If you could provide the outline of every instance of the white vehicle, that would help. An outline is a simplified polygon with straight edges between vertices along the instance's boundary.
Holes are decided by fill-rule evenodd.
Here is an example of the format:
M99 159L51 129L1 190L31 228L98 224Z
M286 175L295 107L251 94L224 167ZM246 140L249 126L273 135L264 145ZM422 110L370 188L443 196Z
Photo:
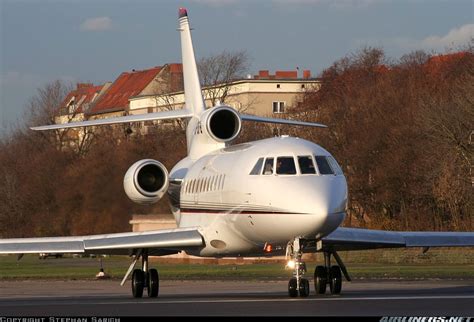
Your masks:
M177 253L182 250L191 255L210 257L280 255L286 254L289 267L295 272L288 285L289 297L307 297L310 292L309 280L304 277L306 266L301 259L303 252L324 252L325 265L317 266L314 273L315 294L324 294L329 284L331 294L341 293L342 275L349 281L349 275L336 251L391 247L474 246L474 233L446 232L395 232L348 228L338 228L345 218L348 196L346 179L336 161L329 152L317 144L294 137L278 137L231 146L231 141L239 135L243 121L278 123L300 126L326 127L320 124L260 117L242 114L227 106L221 105L205 109L195 61L187 12L181 7L179 14L185 93L185 108L179 110L37 127L33 130L44 130L179 118L187 120L187 155L169 171L159 161L148 159L136 161L125 174L124 187L127 194L134 202L146 204L156 202L168 192L172 209L178 229L71 237L7 239L0 240L0 253L40 253L127 254L133 256L133 261L123 280L122 286L132 271L132 292L134 297L142 297L145 288L151 298L159 294L158 270L148 267L148 257ZM133 269L141 257L141 268ZM331 264L332 257L338 265Z

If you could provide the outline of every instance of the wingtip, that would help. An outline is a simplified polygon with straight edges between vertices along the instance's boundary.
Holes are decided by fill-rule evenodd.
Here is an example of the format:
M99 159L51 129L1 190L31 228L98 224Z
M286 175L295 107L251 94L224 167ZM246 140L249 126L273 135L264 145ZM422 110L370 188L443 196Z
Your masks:
M187 17L188 16L187 11L187 9L183 7L179 8L179 18Z

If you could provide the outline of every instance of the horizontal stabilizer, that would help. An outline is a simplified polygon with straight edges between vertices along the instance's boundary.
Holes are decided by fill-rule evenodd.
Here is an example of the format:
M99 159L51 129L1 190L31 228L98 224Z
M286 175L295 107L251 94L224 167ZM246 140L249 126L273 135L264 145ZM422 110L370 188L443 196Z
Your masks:
M181 110L176 110L159 112L125 116L100 119L77 122L73 122L69 123L61 124L48 125L35 127L31 127L32 130L47 130L62 129L78 127L84 127L102 125L106 125L123 123L138 122L158 120L164 120L184 118L188 118L193 116L192 112L185 109Z
M319 123L315 123L299 121L283 119L275 118L261 117L252 115L244 114L240 114L242 120L249 121L268 123L281 124L291 125L304 126L316 127L327 128L327 126Z

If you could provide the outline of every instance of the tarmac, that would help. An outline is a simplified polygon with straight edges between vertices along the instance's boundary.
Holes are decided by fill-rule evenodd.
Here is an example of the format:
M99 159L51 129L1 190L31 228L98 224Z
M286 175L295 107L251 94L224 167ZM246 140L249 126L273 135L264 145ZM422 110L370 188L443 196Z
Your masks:
M149 298L145 296L140 299L132 298L129 280L122 288L117 280L0 280L0 316L77 316L123 317L131 316L316 316L474 316L474 280L418 280L414 281L394 280L360 280L344 284L341 295L314 295L314 285L311 284L311 295L307 298L289 298L287 292L287 281L165 281L161 281L159 298Z

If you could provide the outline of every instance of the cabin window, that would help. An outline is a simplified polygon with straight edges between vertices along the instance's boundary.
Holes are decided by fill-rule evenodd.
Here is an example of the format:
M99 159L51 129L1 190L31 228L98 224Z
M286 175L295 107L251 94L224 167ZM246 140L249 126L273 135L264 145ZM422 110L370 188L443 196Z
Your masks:
M293 157L278 157L277 160L276 173L280 175L292 175L296 174L296 169L294 159Z
M298 162L301 174L316 174L316 170L314 166L313 160L311 156L298 156Z
M215 188L215 176L213 176L212 175L210 184L211 186L211 191L217 190Z
M315 158L319 171L320 174L323 175L333 175L335 174L333 170L330 165L326 156L315 156Z
M265 175L269 175L273 174L273 168L274 158L266 158L264 166L263 173Z
M223 174L221 175L222 179L220 189L223 190L225 179L225 175Z
M250 173L250 175L259 175L261 172L262 167L264 158L259 158L255 165L254 166Z
M342 175L343 173L342 169L341 168L335 159L331 156L327 157L328 160L332 169L333 169L336 175Z
M203 188L203 181L205 181L201 178L199 179L198 180L198 191L197 191L198 193L202 192Z

